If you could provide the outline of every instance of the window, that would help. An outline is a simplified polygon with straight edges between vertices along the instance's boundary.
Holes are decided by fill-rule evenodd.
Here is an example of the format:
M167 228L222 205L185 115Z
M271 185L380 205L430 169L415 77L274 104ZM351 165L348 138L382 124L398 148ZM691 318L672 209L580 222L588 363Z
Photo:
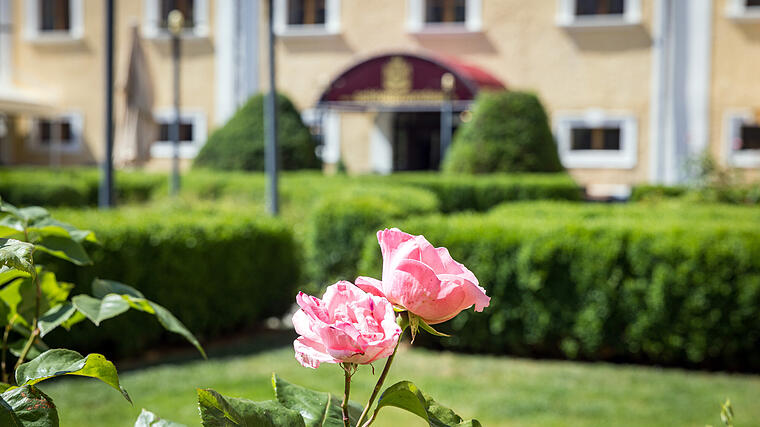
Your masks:
M205 144L206 136L206 121L205 114L201 111L189 111L185 110L180 113L179 139L180 145L179 154L181 158L192 158L196 156L201 147ZM173 157L172 128L174 125L175 117L173 109L162 109L154 112L154 121L158 127L157 132L157 140L151 145L151 156L159 158L169 158Z
M168 15L173 10L179 10L183 16L183 26L184 30L182 34L183 38L203 38L207 37L209 33L208 16L208 0L143 0L145 13L142 30L144 37L155 39L170 39L170 34L168 28Z
M570 149L575 151L578 150L620 150L621 129L619 127L599 127L595 128L587 127L578 127L572 128Z
M724 121L724 149L728 164L732 166L743 168L753 168L760 167L760 115L750 110L737 110L726 113Z
M597 110L591 110L581 113L555 113L555 131L560 157L564 166L570 168L633 168L637 162L637 125L636 120L633 116L622 114L615 114Z
M413 33L424 34L442 34L451 33L458 34L470 32L479 32L482 28L482 0L407 0L407 30Z
M624 0L576 0L575 16L600 15L622 15L624 12Z
M325 0L288 0L288 25L325 25L326 11Z
M77 40L83 37L83 0L29 0L24 2L25 10L25 24L24 35L27 40L38 42Z
M425 0L425 23L465 23L465 14L466 4L465 0Z
M61 116L40 118L31 121L31 125L29 134L32 148L45 151L53 149L65 152L75 152L79 150L81 145L82 123L81 114L70 113Z
M726 0L726 14L728 18L739 20L760 20L760 0Z
M746 7L760 7L760 0L746 0L746 4L745 2Z
M194 0L160 0L160 25L161 29L166 30L168 29L168 16L171 11L176 9L180 11L184 19L183 23L183 27L187 29L192 29L195 25L194 15L195 13Z
M282 36L314 36L339 34L340 30L340 0L274 0L274 29L276 34Z
M627 26L641 24L641 0L558 0L557 19L557 24L564 27L573 28L590 28Z
M40 0L39 17L39 31L69 31L71 27L70 22L70 7L69 0Z

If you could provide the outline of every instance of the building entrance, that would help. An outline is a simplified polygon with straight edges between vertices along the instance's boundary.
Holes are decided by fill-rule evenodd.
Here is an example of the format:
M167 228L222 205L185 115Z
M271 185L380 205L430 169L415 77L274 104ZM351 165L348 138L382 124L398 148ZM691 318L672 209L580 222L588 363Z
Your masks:
M440 112L400 112L394 114L393 127L393 171L438 170L440 165Z

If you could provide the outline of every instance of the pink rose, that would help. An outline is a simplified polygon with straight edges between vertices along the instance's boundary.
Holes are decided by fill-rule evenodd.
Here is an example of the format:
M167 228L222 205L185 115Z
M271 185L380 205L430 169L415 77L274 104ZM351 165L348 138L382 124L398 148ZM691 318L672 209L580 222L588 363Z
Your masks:
M382 281L366 277L358 277L355 284L366 291L379 296L384 296L393 304L402 307L421 318L428 324L436 324L451 319L463 310L473 306L479 312L489 305L490 300L472 272L461 264L453 260L446 248L435 248L422 236L413 236L394 228L380 231L377 234L383 257Z
M396 323L394 310L390 302L384 298L366 293L350 282L340 281L327 288L322 300L300 292L296 299L300 309L293 315L293 322L296 332L301 336L294 341L296 359L305 367L317 368L322 363L349 363L366 364L392 355L402 330Z

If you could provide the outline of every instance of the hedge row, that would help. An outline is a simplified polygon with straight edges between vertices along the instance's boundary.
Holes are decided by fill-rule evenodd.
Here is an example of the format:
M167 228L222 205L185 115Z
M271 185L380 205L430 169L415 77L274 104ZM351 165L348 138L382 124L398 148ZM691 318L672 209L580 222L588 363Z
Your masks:
M756 184L752 184L731 186L708 186L700 188L683 186L647 185L641 185L634 187L631 196L631 201L646 201L677 198L681 198L687 201L696 202L700 202L738 204L756 204L760 203L760 185Z
M658 204L643 206L597 206L548 203L517 204L498 208L486 215L467 214L421 217L393 224L413 234L424 234L434 245L448 247L454 258L471 268L492 298L491 305L482 313L465 312L440 328L454 337L442 341L444 347L458 350L540 356L655 363L756 371L760 370L760 236L757 232L760 214L756 209L720 206L701 207L685 204ZM375 237L367 237L360 271L379 278L381 258Z
M402 219L413 215L430 214L438 211L438 201L433 193L421 189L398 187L363 186L363 187L331 195L318 202L310 216L310 228L307 243L307 251L309 255L310 277L313 287L317 289L330 284L337 280L353 280L356 276L362 248L367 235L372 234L383 224L389 221Z
M117 211L61 211L53 213L57 218L83 228L93 229L102 245L88 247L94 262L92 267L74 268L67 264L57 265L61 279L77 283L74 293L88 292L93 277L115 279L131 285L142 291L147 297L167 307L194 333L202 340L284 313L293 302L301 271L300 251L289 228L279 221L265 218L260 211L209 206L204 208L193 207L123 208ZM50 344L59 343L83 351L96 351L119 356L133 355L162 342L178 342L175 336L165 333L152 317L129 313L125 319L119 318L105 322L97 329L88 323L76 326L71 333L58 330L45 339Z
M62 206L78 207L85 206L94 206L98 204L98 192L100 180L99 170L92 168L69 168L57 170L41 168L2 168L0 172L0 197L12 204L23 206L28 205L41 205L49 207ZM146 201L161 188L165 188L166 175L143 173L117 172L115 179L115 197L120 202L139 202Z

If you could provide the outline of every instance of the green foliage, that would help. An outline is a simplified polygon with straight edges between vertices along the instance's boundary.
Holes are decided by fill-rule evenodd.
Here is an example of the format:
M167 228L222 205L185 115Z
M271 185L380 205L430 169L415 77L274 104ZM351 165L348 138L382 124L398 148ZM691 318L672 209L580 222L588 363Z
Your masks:
M36 168L0 168L0 196L9 203L20 205L67 206L96 206L98 202L98 191L100 175L98 169L92 168L68 168L59 170ZM115 197L119 203L147 201L156 192L165 185L166 178L164 174L140 173L117 171L115 177Z
M453 257L472 270L493 300L483 313L464 312L438 329L453 336L441 340L444 347L460 350L605 360L622 360L742 370L760 370L760 261L756 255L760 249L757 227L760 211L750 208L682 204L596 205L545 203L517 203L497 208L487 215L466 214L415 218L397 224L403 231L424 235L437 246L447 246ZM376 278L380 270L379 251L376 240L368 237L360 271Z
M373 236L377 229L391 222L408 216L436 212L439 204L433 193L420 189L398 187L364 186L356 190L327 196L315 207L311 216L311 228L309 247L309 259L312 270L310 276L317 286L325 286L338 279L351 280L356 277L356 269L364 242L368 236Z
M563 170L559 160L557 149L548 121L547 115L538 97L532 93L513 91L490 92L484 91L478 95L473 109L471 121L463 124L456 132L452 146L444 161L443 170L447 172L467 173L516 172L554 172Z
M87 244L87 249L95 262L93 266L75 269L63 264L57 266L58 275L78 284L92 283L97 277L118 277L138 288L139 294L125 294L117 289L107 292L93 289L99 307L111 300L124 310L127 305L137 311L153 312L168 330L182 334L188 329L207 337L255 323L272 316L282 315L291 305L300 276L300 256L292 233L281 221L261 217L259 210L219 205L196 205L192 208L181 204L173 207L123 208L117 211L58 211L57 216L74 224L92 224L102 245ZM47 342L64 344L81 351L108 350L108 354L135 355L156 344L177 342L152 319L125 313L123 317L103 322L99 328L85 323L68 335L56 330L45 337ZM178 328L171 318L166 317L162 307L150 301L163 301L167 309L185 322L187 328ZM93 310L84 309L95 322L99 315ZM84 307L89 299L76 296L78 302ZM73 293L88 292L87 288L77 287Z
M51 399L45 394L34 386L24 385L25 386L8 389L0 395L0 421L2 426L17 427L59 427L59 417L55 406Z
M482 425L476 420L463 421L461 417L452 410L441 405L425 393L420 390L416 385L409 381L401 381L389 387L383 392L378 401L375 411L375 417L382 407L396 407L410 412L425 420L431 427L450 426L473 427L478 427Z
M689 188L685 186L669 186L663 185L643 184L634 186L630 198L631 201L656 201L664 199L675 198L685 195L689 190Z
M264 170L265 145L264 106L265 96L260 94L252 97L235 114L226 124L212 133L194 161L194 166L225 170L235 170L260 171ZM281 167L286 170L316 168L320 166L315 154L315 144L307 127L302 123L300 115L292 103L285 95L279 94L277 98L278 118L278 143Z

